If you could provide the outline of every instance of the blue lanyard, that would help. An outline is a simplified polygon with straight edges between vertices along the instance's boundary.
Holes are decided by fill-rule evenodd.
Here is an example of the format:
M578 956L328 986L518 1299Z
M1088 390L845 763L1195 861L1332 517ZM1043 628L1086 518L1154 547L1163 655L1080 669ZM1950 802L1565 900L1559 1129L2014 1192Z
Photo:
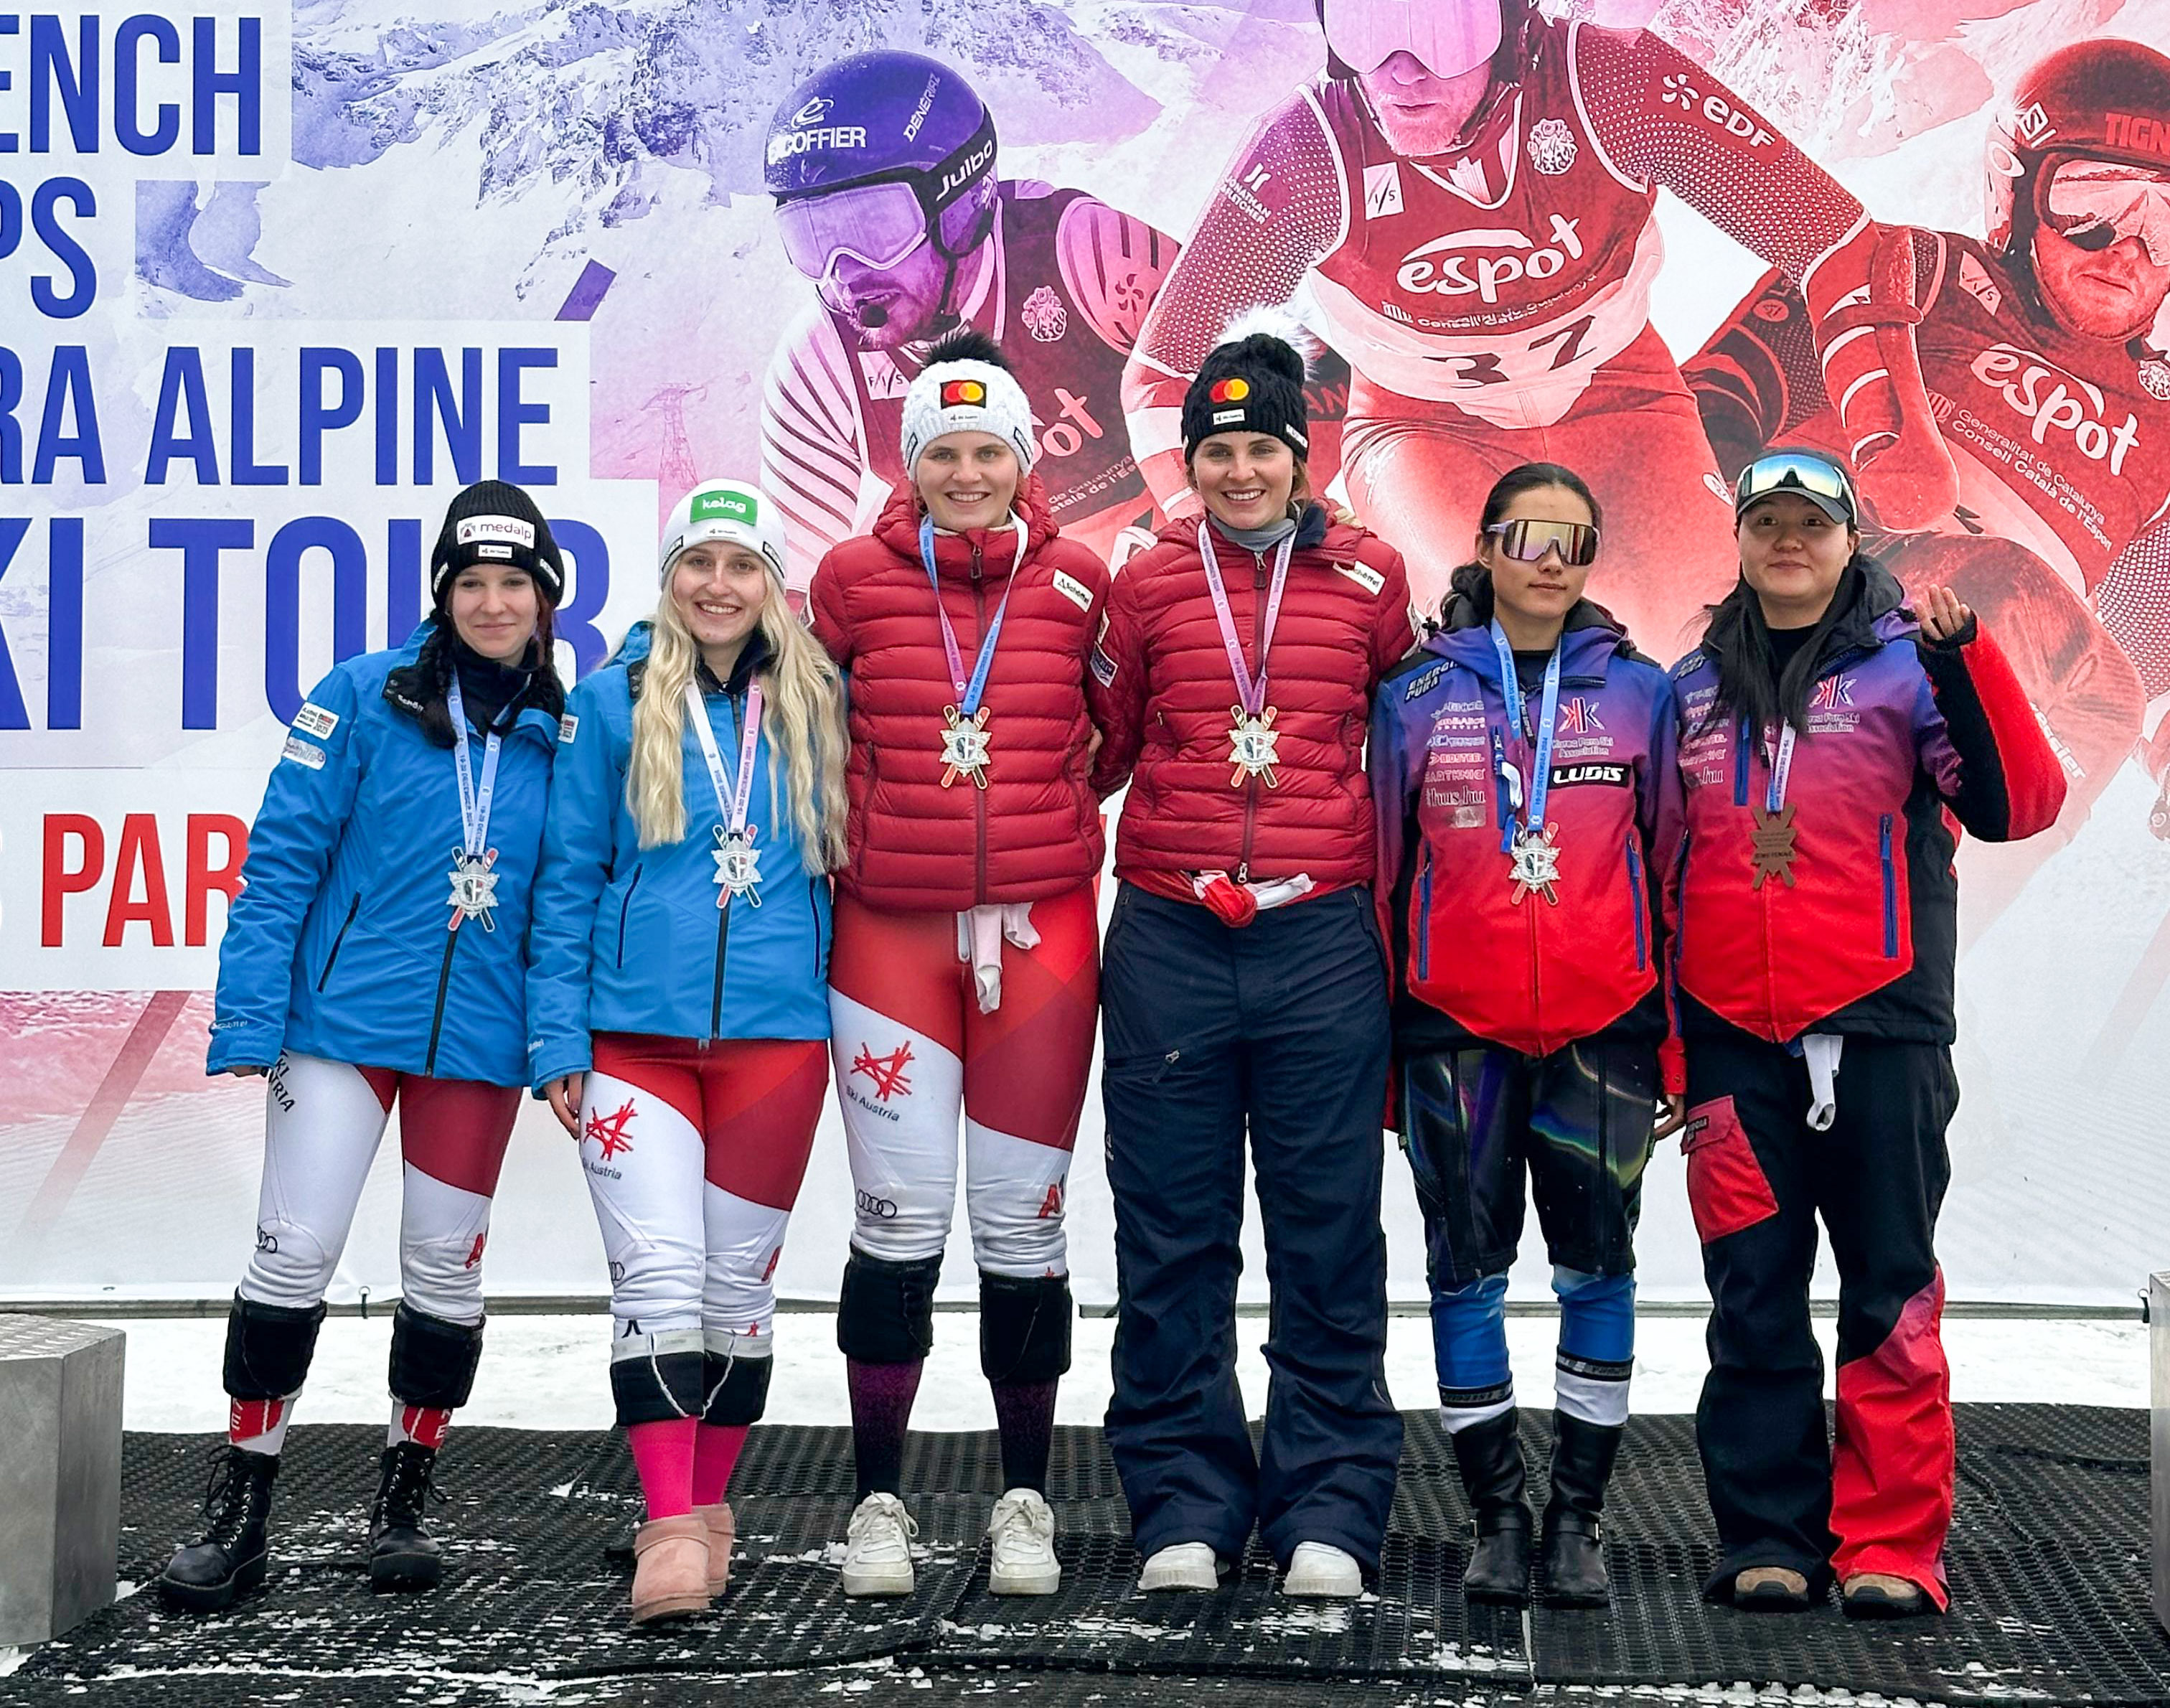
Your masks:
M972 719L981 705L1009 599L1022 571L1024 541L1020 529L1016 560L997 612L984 636L969 682L965 677L959 649L941 597L941 587L934 555L934 526L930 517L922 520L919 533L922 562L930 579L953 688L959 696L957 709L963 719Z
M1534 833L1541 834L1544 827L1562 669L1562 645L1556 640L1545 670L1531 779L1526 792L1518 770L1509 760L1504 742L1495 731L1493 740L1494 764L1507 793L1502 814L1501 852L1512 852L1516 827L1515 812L1528 800L1526 822ZM1500 667L1502 694L1516 739L1521 740L1525 731L1526 701L1519 683L1512 646L1495 618L1489 627Z
M457 667L453 668L448 687L447 708L454 734L456 772L459 790L465 854L470 857L480 856L484 852L502 737L494 728L488 734L478 791L473 774L468 731Z

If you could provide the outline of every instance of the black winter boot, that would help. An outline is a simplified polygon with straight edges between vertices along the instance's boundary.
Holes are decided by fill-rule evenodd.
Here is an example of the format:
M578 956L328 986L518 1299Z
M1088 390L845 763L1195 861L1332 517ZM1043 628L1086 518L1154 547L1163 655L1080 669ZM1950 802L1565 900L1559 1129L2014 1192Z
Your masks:
M1454 1432L1450 1435L1465 1491L1474 1516L1475 1545L1462 1579L1465 1595L1469 1599L1526 1606L1529 1598L1530 1557L1532 1518L1526 1500L1525 1466L1518 1437L1516 1412L1510 1410L1499 1416Z
M409 1440L385 1448L382 1459L380 1487L371 1512L370 1568L371 1588L379 1592L413 1592L434 1588L442 1574L439 1545L425 1533L425 1501L435 1492L431 1482L437 1450Z
M279 1459L229 1445L216 1466L206 1496L206 1533L202 1539L179 1549L157 1581L163 1599L173 1608L197 1612L218 1611L261 1587L267 1571L267 1530L272 1486L279 1469Z
M1599 1425L1556 1411L1549 1502L1543 1516L1539 1576L1540 1590L1547 1604L1568 1607L1603 1607L1610 1603L1610 1582L1599 1523L1604 1497L1623 1432L1622 1427Z

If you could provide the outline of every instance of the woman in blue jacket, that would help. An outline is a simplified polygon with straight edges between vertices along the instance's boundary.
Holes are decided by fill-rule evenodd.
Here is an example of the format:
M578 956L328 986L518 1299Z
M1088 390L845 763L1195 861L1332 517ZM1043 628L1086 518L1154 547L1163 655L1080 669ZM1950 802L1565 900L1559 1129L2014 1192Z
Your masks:
M158 1580L165 1600L188 1609L219 1609L264 1581L270 1496L291 1408L307 1373L332 1277L393 1104L399 1104L403 1160L402 1298L394 1314L390 1362L391 1422L371 1529L371 1578L376 1588L425 1589L440 1576L439 1549L422 1525L423 1504L452 1411L467 1400L479 1353L484 1313L479 1269L494 1195L523 1082L525 944L563 693L552 662L551 614L563 591L563 567L546 521L519 487L484 481L452 500L430 560L434 613L404 647L346 660L317 686L294 719L254 826L243 877L222 945L208 1071L268 1078L266 1149L253 1257L229 1312L223 1377L231 1401L228 1450L210 1496L206 1534L177 1552Z
M578 1143L613 1277L612 1390L647 1502L632 1598L635 1625L703 1609L724 1586L734 1529L724 1491L748 1427L762 1415L772 1366L772 1277L827 1085L829 870L843 859L845 736L839 673L785 602L783 517L756 488L709 480L681 500L663 537L658 612L570 696L551 800L530 978L532 1077Z

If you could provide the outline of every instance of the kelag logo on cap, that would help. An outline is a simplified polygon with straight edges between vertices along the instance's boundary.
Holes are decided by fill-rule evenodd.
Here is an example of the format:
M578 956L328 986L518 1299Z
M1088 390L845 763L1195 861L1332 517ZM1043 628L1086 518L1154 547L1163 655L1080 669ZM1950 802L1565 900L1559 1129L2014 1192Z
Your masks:
M736 521L750 527L757 527L758 501L751 495L733 492L710 492L698 495L694 498L689 519L695 522L716 520Z
M981 382L973 379L958 379L943 383L939 394L940 406L944 409L963 406L983 405L986 399L986 388Z

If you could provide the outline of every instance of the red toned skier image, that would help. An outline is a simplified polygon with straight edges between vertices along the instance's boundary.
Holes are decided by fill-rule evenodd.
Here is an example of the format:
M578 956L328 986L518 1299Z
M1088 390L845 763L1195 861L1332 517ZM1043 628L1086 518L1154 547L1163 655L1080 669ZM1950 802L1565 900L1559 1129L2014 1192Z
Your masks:
M1686 619L1734 580L1729 508L1687 387L1648 316L1663 246L1651 212L1666 187L1805 289L1850 422L1880 431L1885 485L1911 488L1926 420L1901 435L1883 349L1905 338L1903 306L1884 307L1875 260L1883 234L1860 205L1753 110L1654 34L1546 20L1523 0L1318 0L1328 51L1325 72L1264 115L1231 163L1151 313L1125 385L1134 449L1157 497L1175 514L1185 510L1177 420L1187 381L1232 319L1257 305L1293 302L1354 371L1342 454L1348 495L1363 521L1403 546L1419 604L1434 608L1474 533L1483 496L1499 474L1529 460L1557 460L1584 470L1614 525L1591 595L1662 654L1676 649Z
M1987 143L1987 241L1946 232L1913 232L1911 258L1921 379L1954 470L1954 502L1912 527L1882 512L1873 481L1864 481L1873 547L1913 592L1948 582L2006 636L2014 666L2068 775L2067 802L2055 832L2028 844L1971 851L1966 911L1975 930L1996 914L2040 862L2071 838L2141 736L2145 704L2170 688L2170 370L2153 329L2170 286L2170 58L2134 42L2100 39L2059 50L2028 71L2001 111ZM1738 468L1769 442L1814 443L1857 458L1870 453L1832 408L1799 296L1775 273L1763 281L1686 369L1722 468ZM2159 738L2147 758L2158 782L2170 766L2170 745Z
M1152 506L1122 427L1122 369L1177 245L1153 228L1079 190L997 178L996 123L981 98L954 68L915 54L883 50L837 61L792 91L770 125L766 174L790 262L815 284L819 297L788 332L769 367L762 410L762 480L791 523L790 586L801 593L825 551L874 522L861 503L865 475L879 478L878 505L905 473L896 452L906 392L938 337L969 323L1009 351L1029 400L1054 524L1104 556L1123 527L1151 519Z

